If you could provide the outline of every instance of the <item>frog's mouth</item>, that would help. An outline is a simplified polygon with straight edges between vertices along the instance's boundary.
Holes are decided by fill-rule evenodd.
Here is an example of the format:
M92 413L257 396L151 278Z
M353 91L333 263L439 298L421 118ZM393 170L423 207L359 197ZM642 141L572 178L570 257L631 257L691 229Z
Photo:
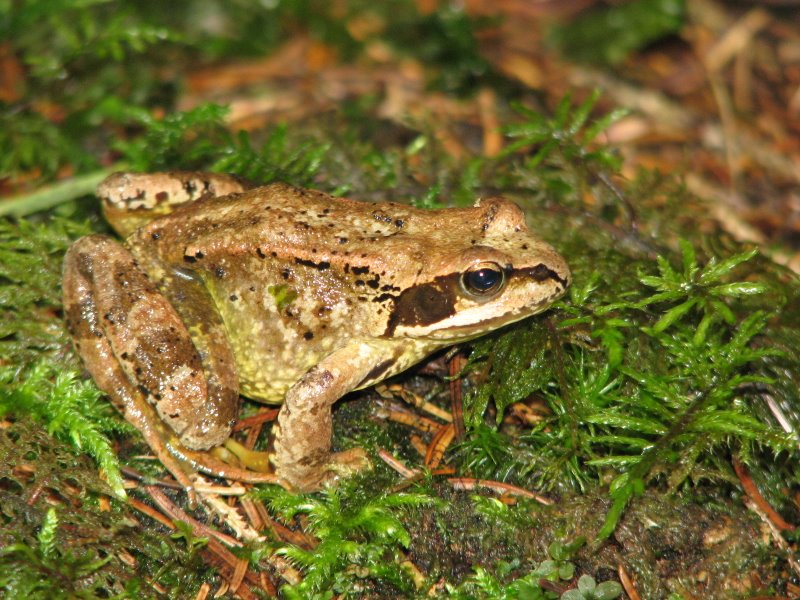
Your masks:
M418 339L440 340L449 344L468 341L505 326L545 311L563 292L556 294L554 298L546 300L535 306L527 306L515 312L509 312L479 319L465 311L433 324L412 326L398 326L394 331L394 336Z

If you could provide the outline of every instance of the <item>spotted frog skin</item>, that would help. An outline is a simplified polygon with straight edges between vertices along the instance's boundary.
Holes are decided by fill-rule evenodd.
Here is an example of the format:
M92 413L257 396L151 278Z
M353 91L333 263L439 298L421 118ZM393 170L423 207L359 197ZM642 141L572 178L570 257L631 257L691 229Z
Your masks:
M107 218L125 240L123 245L102 234L78 239L65 256L63 291L67 324L77 350L97 384L143 436L161 461L188 490L199 471L247 481L284 481L301 490L316 489L336 474L368 465L361 449L331 454L331 406L347 392L367 387L406 369L437 349L473 338L546 309L563 294L570 281L569 267L556 251L529 231L521 209L503 198L484 198L470 208L420 210L403 204L358 202L279 183L253 188L233 178L212 173L113 174L97 188ZM206 451L227 441L239 411L240 394L261 402L281 404L270 459L272 475L229 466Z

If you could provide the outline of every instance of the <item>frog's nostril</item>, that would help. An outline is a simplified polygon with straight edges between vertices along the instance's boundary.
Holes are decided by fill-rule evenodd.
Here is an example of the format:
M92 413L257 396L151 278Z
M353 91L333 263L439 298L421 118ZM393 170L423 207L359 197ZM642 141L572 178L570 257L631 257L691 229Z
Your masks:
M527 270L528 274L537 282L544 282L550 280L556 281L561 284L564 289L569 285L569 276L563 277L556 271L543 264L540 264Z
M530 275L537 281L541 282L551 278L559 279L556 273L552 270L543 264L540 264L530 270Z

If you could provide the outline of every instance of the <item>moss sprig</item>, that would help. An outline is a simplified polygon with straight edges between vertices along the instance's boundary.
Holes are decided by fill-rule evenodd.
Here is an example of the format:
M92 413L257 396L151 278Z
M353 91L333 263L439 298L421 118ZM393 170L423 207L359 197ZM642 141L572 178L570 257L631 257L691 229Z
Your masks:
M308 531L320 541L311 551L289 544L276 550L302 569L306 577L299 585L283 587L283 592L287 598L315 598L325 590L334 590L346 597L359 598L359 580L380 579L389 582L401 591L410 592L413 588L408 576L400 565L402 559L399 552L410 545L411 538L400 517L400 511L417 508L435 503L435 499L422 493L390 493L371 496L364 492L346 488L353 486L328 487L318 495L294 494L275 487L258 491L256 495L267 502L270 508L287 521L301 515L306 519Z
M56 509L51 507L45 515L36 542L31 544L20 541L0 549L0 589L16 598L87 599L97 598L97 588L101 588L104 583L101 579L94 581L92 577L101 567L112 559L112 554L101 558L93 551L85 551L66 549L57 544L57 533L59 521Z
M20 368L7 365L0 367L0 414L14 414L19 416L32 417L45 424L50 434L70 443L74 447L91 455L105 474L107 482L119 497L125 497L123 482L119 467L119 462L108 435L115 432L131 432L132 428L115 414L110 403L103 399L101 393L91 381L81 379L76 371L65 371L48 361L42 361L29 368Z

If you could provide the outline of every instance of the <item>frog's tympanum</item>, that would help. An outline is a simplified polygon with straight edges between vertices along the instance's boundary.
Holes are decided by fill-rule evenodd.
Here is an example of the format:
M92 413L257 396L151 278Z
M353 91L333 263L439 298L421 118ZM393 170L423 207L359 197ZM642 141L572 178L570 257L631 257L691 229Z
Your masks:
M528 230L521 209L503 198L483 198L470 208L420 210L403 204L359 202L280 183L252 189L232 177L197 173L115 174L98 186L106 217L126 240L125 246L102 234L82 238L67 251L64 270L64 304L69 329L88 371L181 483L189 488L198 470L250 481L283 480L302 490L315 489L334 475L369 464L361 449L331 454L331 407L341 396L399 373L439 348L467 340L544 310L565 292L571 273L562 257ZM271 453L272 476L228 466L205 451L227 441L239 411L239 394L266 403L282 403Z

